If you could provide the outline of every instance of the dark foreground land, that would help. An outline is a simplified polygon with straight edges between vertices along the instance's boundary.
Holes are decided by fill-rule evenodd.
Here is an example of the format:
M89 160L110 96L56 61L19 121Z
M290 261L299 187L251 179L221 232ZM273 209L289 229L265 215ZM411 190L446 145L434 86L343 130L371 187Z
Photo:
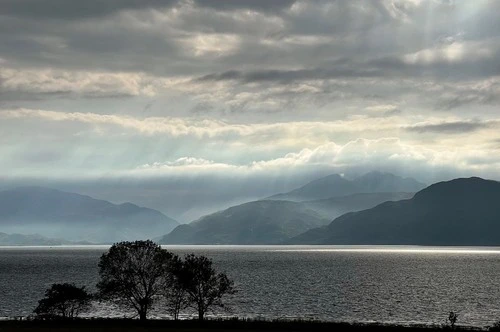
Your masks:
M213 331L235 332L240 331L250 332L263 331L343 331L376 332L393 332L397 331L414 332L453 331L484 331L488 329L463 327L435 326L407 326L376 324L363 324L308 321L271 321L249 320L210 320L202 322L186 320L182 321L154 320L143 322L136 320L110 319L93 319L93 320L53 321L0 321L0 331L104 331L108 332L121 331L182 331L186 332Z

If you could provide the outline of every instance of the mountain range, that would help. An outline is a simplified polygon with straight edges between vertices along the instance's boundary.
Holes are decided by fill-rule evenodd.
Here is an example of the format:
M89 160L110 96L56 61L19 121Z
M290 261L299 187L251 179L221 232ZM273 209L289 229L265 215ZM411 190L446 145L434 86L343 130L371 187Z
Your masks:
M165 244L274 244L283 242L312 228L327 224L329 220L300 203L285 201L272 201L264 200L246 203L203 217L189 224L181 225L160 239L158 243Z
M177 226L178 222L155 210L138 206L130 203L116 204L86 196L42 187L21 187L0 192L0 231L8 233L31 234L36 233L42 236L52 238L62 238L69 241L87 241L95 243L110 243L118 241L152 238L168 232Z
M372 172L351 181L339 175L332 175L306 184L294 190L265 199L241 204L203 217L188 224L180 225L174 220L155 210L138 206L131 203L117 204L83 195L39 187L23 187L0 192L0 245L52 245L86 243L110 243L125 240L154 238L163 244L345 244L372 245L376 244L423 245L500 245L500 240L496 235L500 228L500 182L477 178L464 178L433 184L414 193L410 190L425 186L412 179L406 179L386 173ZM296 201L284 200L285 196Z
M500 245L500 204L500 183L496 181L486 180L474 177L457 179L451 181L436 183L416 193L413 198L394 202L385 202L373 208L357 212L348 213L335 219L327 226L310 230L286 242L292 244L352 244L433 245L458 245L462 246L487 245Z
M359 193L376 193L403 192L414 193L426 187L426 185L411 178L405 178L388 173L374 171L354 179L350 180L338 174L333 174L310 182L292 191L271 196L267 199L278 200L303 201L318 200L351 195Z
M400 189L409 189L425 186L411 179L405 179L386 173L373 172L352 181L345 179L339 175L331 175L321 179L313 181L289 193L275 196L271 199L250 202L205 216L189 224L181 225L168 234L158 240L163 244L279 244L312 228L325 225L333 219L347 212L356 211L371 208L385 201L405 199L412 197L414 193L400 192L376 192L377 190ZM327 192L334 193L338 196L325 199L303 201L301 202L284 200L284 196L304 199L314 197L323 197ZM343 188L351 195L345 196L339 196ZM370 192L365 194L362 190Z

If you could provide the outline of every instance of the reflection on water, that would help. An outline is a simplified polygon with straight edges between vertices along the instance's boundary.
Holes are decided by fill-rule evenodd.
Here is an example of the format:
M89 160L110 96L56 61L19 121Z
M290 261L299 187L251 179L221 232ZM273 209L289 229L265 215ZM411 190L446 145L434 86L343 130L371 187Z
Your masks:
M304 317L328 320L445 323L449 311L459 312L459 323L484 326L500 319L500 248L448 248L392 246L168 246L166 248L180 254L190 253L203 254L213 258L219 268L227 272L235 281L240 292L231 300L234 315L254 317ZM109 247L105 246L88 247L20 248L12 247L0 249L0 316L28 315L42 296L45 289L55 282L73 282L93 288L98 279L97 264L99 257ZM109 308L99 314L113 314Z

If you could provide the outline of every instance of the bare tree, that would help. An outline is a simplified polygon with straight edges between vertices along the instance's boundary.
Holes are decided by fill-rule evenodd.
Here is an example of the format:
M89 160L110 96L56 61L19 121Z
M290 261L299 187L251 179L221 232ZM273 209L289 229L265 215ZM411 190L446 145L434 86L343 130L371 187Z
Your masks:
M140 320L146 320L148 312L154 307L156 301L163 295L166 279L170 278L170 271L172 263L175 259L175 255L163 249L158 245L148 239L147 241L122 242L114 244L107 253L103 254L99 263L99 273L101 280L97 285L101 298L107 300L111 300L120 305L136 310Z
M62 284L53 284L45 293L45 298L41 299L34 311L35 314L40 317L51 318L59 317L65 319L72 319L76 317L90 306L91 296L85 289L85 287L78 287L73 284L67 283Z
M180 315L181 311L189 307L189 303L190 304L188 295L185 289L181 287L178 283L172 285L168 288L166 290L165 296L167 311L174 319L174 320L178 320Z
M200 321L204 319L206 313L216 307L224 308L223 296L236 293L233 282L223 273L219 273L214 269L212 260L204 256L196 256L192 254L186 256L182 264L182 268L176 272L180 286L186 292L189 303L198 313L198 318Z
M167 312L175 319L173 320L178 320L180 314L182 310L186 309L189 305L189 299L185 290L180 282L179 277L179 273L183 267L183 263L181 259L176 255L172 260L171 264L171 268L168 274L165 279L164 291L163 295L166 308Z

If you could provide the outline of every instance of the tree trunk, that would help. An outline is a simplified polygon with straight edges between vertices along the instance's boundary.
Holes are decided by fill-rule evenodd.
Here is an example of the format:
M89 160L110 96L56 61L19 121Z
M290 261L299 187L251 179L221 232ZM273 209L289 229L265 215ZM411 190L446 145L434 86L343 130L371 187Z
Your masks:
M199 316L199 321L203 321L204 319L204 314L205 312L201 309L198 310Z
M146 321L147 319L147 311L144 309L142 309L141 311L140 309L139 316L140 321Z

